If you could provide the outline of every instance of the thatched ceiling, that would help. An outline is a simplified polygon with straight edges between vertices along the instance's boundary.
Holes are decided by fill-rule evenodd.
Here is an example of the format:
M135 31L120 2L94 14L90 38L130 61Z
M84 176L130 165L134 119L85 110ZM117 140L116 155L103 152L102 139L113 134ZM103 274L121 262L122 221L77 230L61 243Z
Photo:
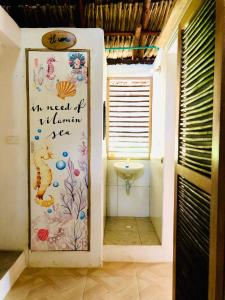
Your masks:
M148 46L153 45L157 37L160 33L170 14L172 8L173 0L152 0L136 1L128 0L124 1L102 0L81 0L77 1L73 0L38 0L0 0L0 4L17 23L21 27L91 27L89 28L98 27L104 29L105 35L105 44L106 48L117 47L127 47ZM106 51L106 55L109 63L122 62L129 63L133 62L152 63L157 50L152 49L142 50L127 50L120 50Z

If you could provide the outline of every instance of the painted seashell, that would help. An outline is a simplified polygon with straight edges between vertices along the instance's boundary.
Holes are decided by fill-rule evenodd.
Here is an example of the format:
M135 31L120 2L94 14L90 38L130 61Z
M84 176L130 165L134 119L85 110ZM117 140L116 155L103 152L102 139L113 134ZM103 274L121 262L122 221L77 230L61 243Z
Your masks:
M56 85L56 87L58 94L57 96L63 100L67 97L71 97L75 95L76 93L76 88L75 84L69 81L59 81Z
M48 229L47 229L41 228L43 229L39 229L37 234L39 239L39 240L44 241L46 241L48 239L48 235L49 235Z
M79 176L80 174L80 173L79 169L74 169L74 174L75 176Z

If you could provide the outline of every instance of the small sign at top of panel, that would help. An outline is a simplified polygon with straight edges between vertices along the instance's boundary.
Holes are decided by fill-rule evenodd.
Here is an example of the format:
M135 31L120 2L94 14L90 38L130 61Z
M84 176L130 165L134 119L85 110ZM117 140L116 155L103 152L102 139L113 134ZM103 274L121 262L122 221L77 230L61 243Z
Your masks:
M47 33L42 36L42 44L47 48L53 50L64 50L70 48L76 44L76 39L75 35L69 32L65 31L54 30L54 31L47 32Z

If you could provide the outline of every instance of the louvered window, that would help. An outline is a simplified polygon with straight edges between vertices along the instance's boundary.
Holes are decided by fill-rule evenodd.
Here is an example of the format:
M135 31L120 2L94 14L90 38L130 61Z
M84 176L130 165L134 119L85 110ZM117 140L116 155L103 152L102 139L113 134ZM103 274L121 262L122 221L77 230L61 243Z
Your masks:
M151 133L150 115L152 83L151 78L108 78L108 101L107 136L108 158L131 158L148 159L150 152L150 131Z

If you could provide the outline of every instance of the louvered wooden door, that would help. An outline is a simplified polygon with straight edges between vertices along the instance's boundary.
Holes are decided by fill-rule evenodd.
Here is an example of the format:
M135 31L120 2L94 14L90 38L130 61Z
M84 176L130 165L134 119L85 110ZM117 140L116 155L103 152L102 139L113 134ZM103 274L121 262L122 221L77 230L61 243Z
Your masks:
M219 72L219 66L215 67L219 54L215 47L216 27L216 0L199 1L193 1L182 21L179 30L179 47L178 60L179 64L178 71L179 75L178 102L179 119L177 132L178 140L177 150L176 183L175 231L174 276L174 293L173 298L177 300L204 300L223 299L216 296L216 265L218 261L216 256L218 240L213 235L217 235L218 197L214 191L218 191L218 184L219 146L219 138L217 132L219 128L219 110L220 102L217 96L219 92L216 86Z

